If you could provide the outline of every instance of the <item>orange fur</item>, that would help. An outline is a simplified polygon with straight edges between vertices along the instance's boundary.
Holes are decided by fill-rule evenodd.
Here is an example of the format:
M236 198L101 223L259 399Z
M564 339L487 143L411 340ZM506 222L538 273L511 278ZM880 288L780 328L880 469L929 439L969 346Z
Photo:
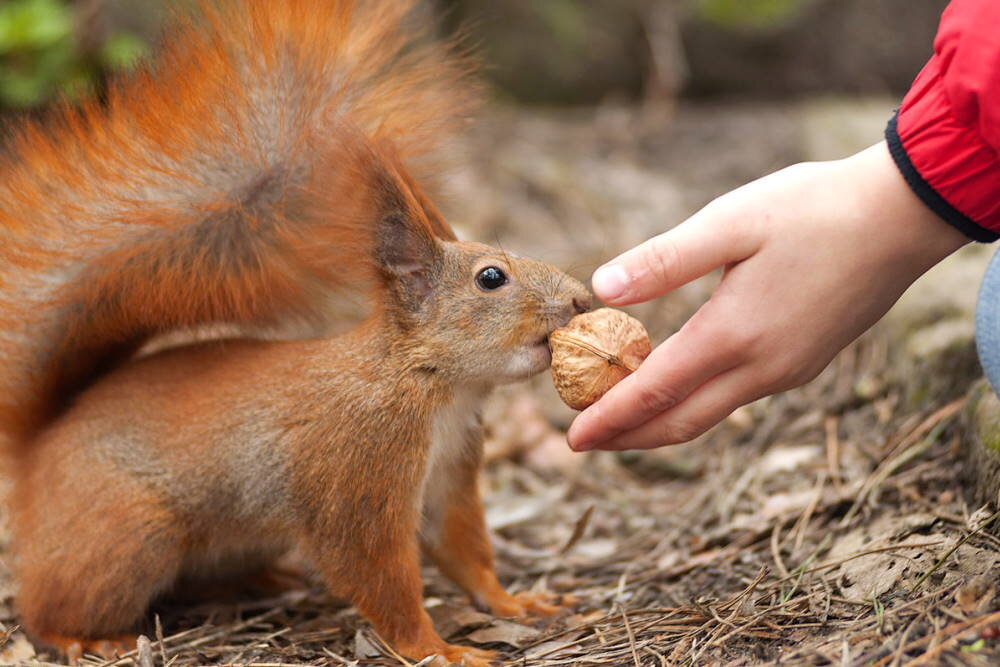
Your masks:
M553 267L457 238L432 202L436 155L473 102L462 61L435 44L413 41L403 27L410 1L290 0L205 0L201 19L182 21L158 68L139 73L113 90L107 106L60 111L46 124L23 127L0 188L0 443L15 472L10 508L21 618L28 633L67 651L112 651L140 626L150 602L182 582L259 572L291 549L309 558L332 594L349 599L397 651L417 661L435 652L443 660L484 667L494 653L450 644L436 634L422 602L421 551L479 604L501 615L550 614L558 610L535 595L507 595L497 579L475 481L483 457L479 405L494 385L535 375L549 364L546 336L590 304L585 287ZM357 286L372 298L366 323L339 337L322 339L329 290ZM152 335L217 322L241 338L190 345L146 355L133 354ZM260 328L302 320L315 338L291 341L252 340ZM505 272L509 282L487 290L476 279L485 266Z
M59 651L67 657L71 664L76 664L86 654L96 655L111 660L136 648L137 640L135 636L128 636L111 639L105 639L89 641L76 638L69 638L56 635L41 637L40 642Z
M456 472L450 501L446 507L439 539L425 542L425 549L439 569L468 595L476 605L499 616L520 617L531 615L552 616L562 609L546 602L548 596L525 593L514 595L507 593L497 578L494 567L493 556L478 490L479 460L468 461Z
M0 357L0 435L15 444L37 429L73 395L155 333L183 326L217 322L264 326L293 317L321 321L324 292L362 279L366 269L364 246L373 208L372 172L391 152L422 187L431 186L443 148L475 104L475 88L466 78L467 65L442 46L415 38L406 22L412 0L289 0L262 2L228 0L221 3L203 2L198 15L179 19L157 65L137 73L112 88L106 106L93 101L80 109L64 108L42 122L21 126L0 180ZM452 233L438 218L431 223L445 237Z

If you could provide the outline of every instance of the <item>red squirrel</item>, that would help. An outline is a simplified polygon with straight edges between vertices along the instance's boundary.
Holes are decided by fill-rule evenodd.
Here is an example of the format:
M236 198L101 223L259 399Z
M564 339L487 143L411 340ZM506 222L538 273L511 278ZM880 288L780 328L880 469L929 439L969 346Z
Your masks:
M555 268L477 243L459 241L433 204L436 157L476 105L467 63L445 45L413 37L408 2L331 0L202 2L196 18L180 19L157 64L113 85L105 101L61 110L17 128L0 183L0 440L14 483L10 499L19 611L29 636L64 650L110 651L129 647L151 601L184 578L257 570L292 548L306 555L333 595L349 600L395 650L414 661L436 653L439 662L486 665L492 652L448 644L436 633L422 603L420 557L423 552L477 604L499 615L552 614L557 608L538 595L509 595L498 582L476 483L483 450L479 408L492 386L540 373L550 361L546 335L591 305L585 287ZM370 316L343 336L324 338L331 289L360 286L371 299ZM159 333L220 324L246 334L143 355L136 352ZM263 340L258 332L290 323L313 335L294 340Z

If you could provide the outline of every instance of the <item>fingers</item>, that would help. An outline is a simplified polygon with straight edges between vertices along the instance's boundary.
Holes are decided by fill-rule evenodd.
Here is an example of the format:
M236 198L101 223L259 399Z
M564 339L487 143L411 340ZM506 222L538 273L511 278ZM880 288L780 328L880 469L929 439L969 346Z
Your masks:
M701 435L723 420L737 408L770 393L755 378L756 373L753 365L745 365L714 378L696 391L686 400L675 408L665 412L631 430L619 434L598 444L596 448L604 450L648 449L687 442Z
M711 318L711 304L707 304L683 328L654 350L637 371L624 379L596 403L580 414L572 424L567 436L572 449L581 451L594 448L622 433L630 431L658 415L680 404L701 385L739 364L744 358L746 345L737 338L737 332L702 324Z
M592 280L592 287L598 298L611 305L625 305L652 299L706 274L718 267L745 259L758 249L753 235L736 217L740 214L730 195L709 205L680 225L629 250L595 271Z

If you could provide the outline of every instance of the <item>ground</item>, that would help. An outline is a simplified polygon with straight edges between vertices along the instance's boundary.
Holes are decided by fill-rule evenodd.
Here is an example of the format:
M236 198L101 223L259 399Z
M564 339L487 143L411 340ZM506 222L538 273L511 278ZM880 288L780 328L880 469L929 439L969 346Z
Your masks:
M887 320L852 346L809 386L740 409L719 427L692 444L644 454L568 454L561 433L574 414L555 399L548 376L500 392L487 413L490 459L483 481L502 579L513 590L539 589L577 597L574 613L547 623L499 620L476 612L434 570L426 570L427 604L441 632L451 641L497 649L515 665L783 664L802 665L996 664L1000 659L1000 541L981 525L991 516L967 497L960 455L967 435L966 397L978 374L971 348L970 314L986 252L972 247L934 272L903 299ZM893 100L820 100L772 106L734 103L684 107L604 108L574 112L493 111L473 135L468 167L454 175L447 210L463 235L564 266L581 278L618 251L677 223L716 194L797 160L833 158L878 140ZM335 604L316 586L275 598L160 608L159 627L139 653L87 664L193 665L400 664L352 609ZM711 289L712 278L633 311L660 341L689 316ZM4 615L6 660L29 661L32 648L16 629L8 581Z

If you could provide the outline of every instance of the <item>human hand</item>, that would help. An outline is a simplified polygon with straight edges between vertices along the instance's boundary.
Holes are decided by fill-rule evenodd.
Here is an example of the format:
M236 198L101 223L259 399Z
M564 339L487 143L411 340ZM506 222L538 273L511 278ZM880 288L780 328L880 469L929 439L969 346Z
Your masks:
M596 271L592 279L595 294L609 305L625 305L652 299L723 266L723 277L710 298L679 330L653 351L640 368L576 418L567 435L572 449L644 449L689 441L711 428L738 407L759 398L804 384L818 375L839 351L877 321L916 278L969 239L939 218L912 193L894 163L884 142L843 160L794 165L721 196L679 226L628 251Z

